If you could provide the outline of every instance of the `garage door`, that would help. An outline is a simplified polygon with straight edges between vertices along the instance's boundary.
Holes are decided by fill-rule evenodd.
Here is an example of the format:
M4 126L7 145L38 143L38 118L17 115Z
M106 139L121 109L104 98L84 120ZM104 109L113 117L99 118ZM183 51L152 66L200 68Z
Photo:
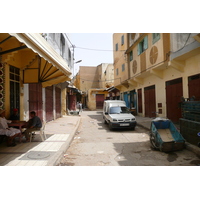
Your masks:
M154 85L152 86L151 86L144 88L145 108L145 117L156 117L156 107L155 92L155 85Z
M103 108L104 98L104 94L96 94L96 108L98 109L102 109Z
M46 115L46 120L47 122L50 121L54 119L53 116L53 86L48 86L50 87L46 87L45 90L45 96L46 94L45 99L45 101L46 105L45 103Z
M40 117L41 120L43 120L43 112L42 105L43 107L42 96L42 85L38 83L34 84L29 84L29 111L32 112L30 111L35 111L37 116Z
M181 98L183 95L182 78L178 78L180 79L177 79L169 81L166 82L166 98L167 114L167 118L168 118L174 122L179 122L179 118L181 118L181 109L179 105Z

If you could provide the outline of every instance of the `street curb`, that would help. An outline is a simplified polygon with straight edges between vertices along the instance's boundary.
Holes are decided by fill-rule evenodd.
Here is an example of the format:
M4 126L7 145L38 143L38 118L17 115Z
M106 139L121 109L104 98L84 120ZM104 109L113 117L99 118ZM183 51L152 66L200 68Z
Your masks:
M62 146L55 154L48 162L46 166L57 166L59 163L64 153L66 152L70 145L73 140L74 137L80 124L81 118L77 121L79 122L77 123L73 133L71 133L66 141Z
M149 131L150 131L150 128L148 128L145 126L137 122L137 125Z

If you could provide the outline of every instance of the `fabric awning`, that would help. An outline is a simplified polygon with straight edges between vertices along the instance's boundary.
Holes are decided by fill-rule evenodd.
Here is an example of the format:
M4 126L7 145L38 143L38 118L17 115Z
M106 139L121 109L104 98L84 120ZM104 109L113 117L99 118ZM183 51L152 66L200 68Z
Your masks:
M24 71L23 83L34 83L41 82L43 87L45 87L49 86L70 80L69 75L70 77L71 73L68 64L48 43L39 33L9 33L10 35L15 37L18 41L24 44L30 49L34 52L28 64L24 63L23 67L19 67ZM24 51L26 50L21 50Z

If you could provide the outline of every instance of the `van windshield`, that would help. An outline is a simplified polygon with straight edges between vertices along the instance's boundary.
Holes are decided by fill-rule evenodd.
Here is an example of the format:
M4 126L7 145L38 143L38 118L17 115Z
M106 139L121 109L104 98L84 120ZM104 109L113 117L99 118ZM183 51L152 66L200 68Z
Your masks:
M129 109L126 107L122 107L116 106L118 107L110 107L110 114L116 114L125 113L129 113Z

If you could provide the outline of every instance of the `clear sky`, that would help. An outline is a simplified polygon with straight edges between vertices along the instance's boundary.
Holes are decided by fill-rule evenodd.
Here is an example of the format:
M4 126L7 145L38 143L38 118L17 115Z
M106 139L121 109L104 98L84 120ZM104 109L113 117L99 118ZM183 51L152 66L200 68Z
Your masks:
M69 33L69 37L72 44L76 46L74 54L75 62L82 60L82 62L75 64L75 73L77 73L79 69L79 66L97 66L102 63L113 63L113 45L112 40L113 34L111 33Z

